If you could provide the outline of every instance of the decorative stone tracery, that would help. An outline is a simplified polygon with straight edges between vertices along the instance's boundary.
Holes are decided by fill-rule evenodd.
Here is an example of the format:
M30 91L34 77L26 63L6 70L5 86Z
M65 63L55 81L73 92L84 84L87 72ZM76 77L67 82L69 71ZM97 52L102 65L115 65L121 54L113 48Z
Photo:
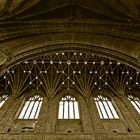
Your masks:
M95 89L101 90L102 89L107 89L119 96L123 93L119 92L122 90L124 91L126 90L139 89L140 85L139 80L140 77L139 72L127 65L104 57L102 57L92 53L85 53L77 51L65 51L61 52L57 52L35 57L31 59L28 59L17 64L9 69L1 78L1 87L5 90L10 89L12 94L16 94L18 96L22 95L27 89L32 88L39 89L43 89L47 96L48 97L54 97L58 93L64 89L73 89L77 91L85 97L89 97L92 93L93 94Z

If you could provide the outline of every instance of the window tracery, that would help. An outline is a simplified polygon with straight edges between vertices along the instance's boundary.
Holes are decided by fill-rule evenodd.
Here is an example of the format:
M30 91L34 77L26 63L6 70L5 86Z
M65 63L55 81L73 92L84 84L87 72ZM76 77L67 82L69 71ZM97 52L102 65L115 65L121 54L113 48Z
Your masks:
M18 119L37 119L40 111L43 99L44 98L39 95L35 95L35 96L28 98L25 103L18 117Z
M8 95L3 95L1 96L0 97L0 109L2 107L5 102L8 98Z
M140 115L140 99L139 98L132 95L128 95L128 98L129 100L138 112Z
M119 119L119 117L110 99L106 97L101 96L103 95L98 95L98 96L94 98L95 102L99 115L101 119Z
M75 97L73 97L70 95L65 95L67 96L62 97L59 102L59 108L58 119L78 119L80 118L79 113L78 102Z

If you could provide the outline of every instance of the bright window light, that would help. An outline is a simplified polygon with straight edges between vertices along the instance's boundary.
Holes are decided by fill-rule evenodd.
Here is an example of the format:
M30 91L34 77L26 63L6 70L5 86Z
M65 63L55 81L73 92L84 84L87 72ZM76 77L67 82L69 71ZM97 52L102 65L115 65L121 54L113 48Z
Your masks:
M137 97L131 96L133 95L128 95L128 98L129 100L138 112L140 115L140 99Z
M37 119L38 117L41 106L42 105L43 97L42 97L39 95L35 95L35 96L28 98L25 103L18 117L18 119Z
M8 98L8 95L3 95L1 96L0 97L0 109L2 107L5 102Z
M101 96L103 95L98 95L98 96L94 98L97 109L99 113L100 118L103 119L119 119L119 117L113 105L110 100L106 97Z
M59 108L58 119L79 119L80 118L79 114L78 101L73 97L69 95L66 96L61 98L61 100L59 102Z

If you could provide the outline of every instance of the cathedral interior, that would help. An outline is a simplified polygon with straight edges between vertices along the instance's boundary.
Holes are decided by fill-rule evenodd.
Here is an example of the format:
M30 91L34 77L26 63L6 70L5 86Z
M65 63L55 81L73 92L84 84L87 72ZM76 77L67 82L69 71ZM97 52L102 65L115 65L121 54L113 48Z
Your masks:
M0 140L140 140L140 0L0 0Z

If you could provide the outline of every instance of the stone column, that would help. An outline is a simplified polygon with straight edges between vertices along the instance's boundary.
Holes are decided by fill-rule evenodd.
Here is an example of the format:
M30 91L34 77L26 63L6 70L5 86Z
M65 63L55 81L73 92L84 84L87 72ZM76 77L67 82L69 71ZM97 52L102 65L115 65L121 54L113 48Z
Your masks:
M122 118L124 122L126 129L128 132L133 131L131 132L139 133L140 131L140 127L139 127L137 122L135 118L133 113L131 112L131 108L128 108L128 100L126 96L123 96L119 98L117 97L114 98L116 103L118 107L121 112L120 113L122 114Z
M39 133L44 134L47 128L45 127L47 127L49 122L48 121L49 108L49 104L48 106L49 102L46 96L45 96L43 100L42 104L38 118L35 123L36 123L35 129L35 133Z
M96 135L100 135L101 133L105 133L105 130L100 118L99 113L98 113L96 105L93 97L91 97L90 100L90 113L92 121L92 125L94 130L94 132Z
M18 118L17 117L17 112L19 108L21 105L22 99L23 101L24 96L23 96L19 98L16 97L16 96L12 96L6 101L8 102L5 102L4 110L3 115L1 118L0 131L4 133L6 132L10 132L11 128L13 127L13 123L14 119Z
M85 99L81 98L80 98L79 102L80 112L80 117L83 128L83 132L86 133L92 133L93 135L93 130L91 117L90 106L89 98L83 98Z

